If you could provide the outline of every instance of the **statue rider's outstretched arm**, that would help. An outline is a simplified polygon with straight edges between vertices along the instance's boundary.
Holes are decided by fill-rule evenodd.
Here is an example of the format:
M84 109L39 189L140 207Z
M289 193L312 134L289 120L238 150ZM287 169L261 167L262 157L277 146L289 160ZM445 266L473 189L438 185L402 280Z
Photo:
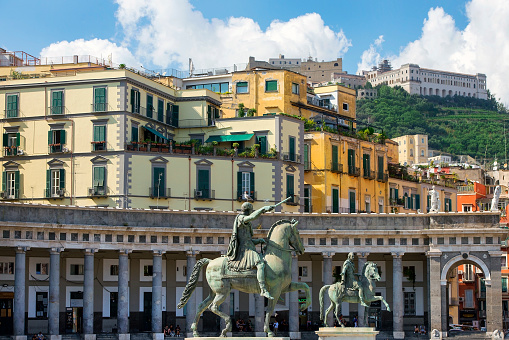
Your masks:
M272 210L276 207L274 206L265 206L253 212L249 215L244 217L244 222L249 222L255 219L264 213Z

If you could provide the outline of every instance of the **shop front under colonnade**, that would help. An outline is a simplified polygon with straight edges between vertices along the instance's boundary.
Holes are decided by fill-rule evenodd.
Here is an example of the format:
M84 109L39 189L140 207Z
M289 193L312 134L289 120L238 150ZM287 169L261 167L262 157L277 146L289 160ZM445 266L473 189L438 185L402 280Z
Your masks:
M2 241L0 251L0 293L2 301L12 299L12 317L4 319L0 326L1 331L20 340L41 330L54 340L68 333L81 333L86 340L95 339L98 333L118 333L121 340L129 339L131 333L152 332L155 339L161 339L164 325L180 325L183 334L187 330L197 305L208 295L209 289L202 277L184 311L176 308L191 269L199 258L214 258L226 253L235 212L109 209L0 203L0 236ZM361 268L366 261L377 262L382 278L377 284L377 292L383 295L391 307L391 312L376 306L376 328L389 332L396 338L401 338L417 324L438 330L443 338L447 336L448 319L447 273L459 264L470 263L483 270L486 286L486 322L488 334L502 329L502 316L500 243L507 238L507 231L499 227L499 214L489 212L481 213L391 214L299 214L269 213L260 217L258 225L254 226L255 237L265 237L269 227L278 220L296 218L306 253L292 258L293 279L308 283L311 289L312 302L307 311L299 312L300 293L286 294L276 309L279 317L288 321L288 331L292 339L300 337L300 333L319 323L319 290L325 284L333 284L349 251L356 253L356 267ZM234 291L221 307L235 319L253 320L253 331L262 332L264 300ZM200 322L200 332L215 332L219 331L219 319L207 311ZM353 304L343 303L342 310L347 321L356 316L362 321L363 311Z

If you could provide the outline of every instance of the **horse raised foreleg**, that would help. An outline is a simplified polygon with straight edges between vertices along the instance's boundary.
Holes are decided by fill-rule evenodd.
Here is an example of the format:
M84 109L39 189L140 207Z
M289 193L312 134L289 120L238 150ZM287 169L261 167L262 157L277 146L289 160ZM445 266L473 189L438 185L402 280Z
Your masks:
M225 322L225 327L221 332L220 336L222 337L226 337L227 336L227 332L231 332L232 325L231 324L231 320L230 316L220 311L219 308L220 304L223 303L229 293L229 289L227 292L223 294L217 293L211 305L210 306L210 310L214 313L222 318Z
M382 296L373 296L374 300L382 301L382 302L385 306L388 312L392 311L391 310L388 304Z
M198 322L201 315L204 311L206 309L209 307L215 296L215 292L211 292L207 298L203 301L202 301L198 307L193 324L191 325L191 329L193 332L193 336L195 337L199 337L199 335L197 329Z

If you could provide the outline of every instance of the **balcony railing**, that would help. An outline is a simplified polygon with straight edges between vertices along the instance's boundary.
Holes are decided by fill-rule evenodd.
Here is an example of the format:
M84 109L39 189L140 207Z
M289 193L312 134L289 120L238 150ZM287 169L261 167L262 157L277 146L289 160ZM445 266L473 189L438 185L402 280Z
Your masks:
M7 118L14 118L18 117L19 113L19 110L17 109L8 109L4 110L5 114L4 117Z
M91 197L106 197L107 195L107 187L103 186L97 186L89 188L88 189L88 196Z
M327 206L326 208L326 212L329 213L350 213L350 209L346 207L341 207Z
M285 161L288 161L292 162L301 163L301 155L299 155L295 153L291 153L285 152L287 153L281 153L281 159Z
M50 115L54 115L65 114L66 112L66 107L64 106L51 106L49 107L48 108L48 114Z
M10 147L4 147L4 156L15 156L19 155L20 148L16 146L12 146Z
M458 190L458 194L463 193L473 193L474 191L474 186L473 184L471 185L466 185L456 186L457 192Z
M404 206L404 199L402 198L390 198L389 201L390 206Z
M293 194L288 195L292 197L292 199L290 199L290 200L286 202L286 204L291 205L299 205L300 203L300 199L299 195Z
M201 199L208 200L215 199L215 190L205 189L200 189L202 190L195 189L194 192L194 198L197 199Z
M151 187L149 189L149 197L154 198L167 198L171 197L171 188L167 188Z
M237 200L240 201L244 201L249 200L253 201L257 200L257 192L255 191L246 192L244 191L239 191L238 189L237 194Z
M388 174L384 173L382 173L378 172L377 175L377 181L383 182L387 182L388 180Z
M91 141L92 151L105 151L106 149L106 142L104 141L93 141L92 143Z
M58 153L63 152L63 144L57 143L59 144L49 144L49 153Z
M91 104L91 111L94 112L104 112L111 111L109 106L108 103L95 103Z
M348 166L348 174L354 176L360 176L360 168L351 166Z
M306 171L311 170L311 162L307 160L305 161L304 162L304 170Z
M332 162L331 165L331 171L337 173L342 173L343 171L343 164L339 164L339 163Z
M375 179L375 173L369 169L363 169L363 177L367 179Z
M19 189L14 189L10 188L6 191L2 192L0 192L0 197L3 199L18 199L19 197Z
M53 198L55 199L64 198L65 194L65 189L58 189L53 192L53 189L45 189L44 192L44 197L47 198Z
M141 115L154 118L154 115L156 112L153 107L151 108L140 107L140 112L139 112Z
M308 104L324 108L332 111L336 111L337 113L337 105L335 105L325 100L314 97L307 96L307 102Z

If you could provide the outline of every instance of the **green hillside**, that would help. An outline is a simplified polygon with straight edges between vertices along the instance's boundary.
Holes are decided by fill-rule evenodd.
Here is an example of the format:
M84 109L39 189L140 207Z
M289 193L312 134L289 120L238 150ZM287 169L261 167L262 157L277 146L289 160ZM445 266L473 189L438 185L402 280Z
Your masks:
M506 109L490 95L488 100L460 97L452 97L442 98L435 96L424 97L415 95L410 95L400 87L380 86L378 99L372 100L365 99L357 101L357 120L361 123L367 123L382 129L388 137L392 138L408 134L427 134L429 138L429 148L456 154L465 154L479 158L484 157L486 149L488 158L505 158L504 135L504 122L509 131L509 115Z

